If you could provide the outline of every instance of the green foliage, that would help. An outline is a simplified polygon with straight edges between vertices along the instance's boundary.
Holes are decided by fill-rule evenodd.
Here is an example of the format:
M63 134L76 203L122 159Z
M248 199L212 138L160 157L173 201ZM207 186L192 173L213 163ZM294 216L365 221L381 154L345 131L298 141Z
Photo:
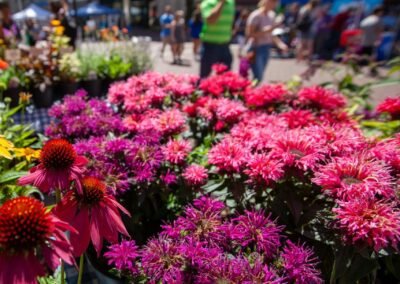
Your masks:
M10 109L8 105L0 102L0 137L6 145L6 151L12 155L9 157L0 155L0 203L3 203L7 199L23 195L29 195L33 193L41 194L38 190L31 187L23 187L16 185L16 180L26 174L29 169L33 166L34 159L38 157L38 153L34 148L39 148L41 143L39 141L34 132L29 126L15 124L11 116L24 109L22 105Z

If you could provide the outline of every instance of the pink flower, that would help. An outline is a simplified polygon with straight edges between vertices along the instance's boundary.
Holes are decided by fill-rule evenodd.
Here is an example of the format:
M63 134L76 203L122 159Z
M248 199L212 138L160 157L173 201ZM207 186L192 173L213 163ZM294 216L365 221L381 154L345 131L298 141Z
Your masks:
M210 151L208 155L208 160L210 164L217 166L219 170L231 173L232 172L239 172L246 162L248 154L246 150L240 145L234 141L230 139L225 139L213 147Z
M325 158L326 148L311 137L303 132L299 130L292 130L285 133L281 138L277 138L273 146L273 149L270 154L272 158L284 161L285 166L298 168L303 171L313 170L317 167L317 163Z
M137 258L139 257L139 250L135 243L132 239L131 241L125 240L120 243L109 246L108 251L103 256L108 259L108 265L115 265L116 268L121 271L128 271L132 274L135 275L139 273L139 271L135 263Z
M217 63L212 66L212 70L218 75L219 75L227 71L228 71L228 67L225 65L221 63Z
M289 240L286 245L281 255L283 262L283 266L287 276L290 283L307 284L318 284L324 282L321 277L321 273L316 267L318 263L318 259L314 255L312 249L308 248L303 245L296 245Z
M244 247L249 246L254 246L257 251L264 254L269 259L276 255L280 246L282 226L278 226L275 222L270 219L270 216L265 217L265 213L262 211L245 211L244 214L232 220L233 226L230 231L230 238L235 242ZM245 248L243 248L244 252Z
M71 243L74 249L74 255L79 256L85 252L91 240L99 256L105 239L112 244L118 242L118 232L129 236L122 221L118 209L130 216L129 212L118 203L113 197L106 193L106 185L95 177L85 177L81 180L82 184L83 194L76 191L70 191L65 195L60 203L55 207L54 212L56 216L72 225L80 234L71 232Z
M68 230L77 233L72 227L61 221L49 212L40 201L30 197L18 197L7 201L0 207L0 283L27 284L32 284L37 283L37 277L46 275L46 266L54 271L60 264L60 258L71 265L75 263L72 253L72 248L67 238L63 232Z
M355 154L355 156L334 158L331 162L321 167L315 172L315 176L312 180L314 183L322 187L322 190L335 198L346 200L357 198L373 198L378 195L388 198L394 197L395 193L393 186L392 179L387 168L378 161L372 159L366 154Z
M337 93L332 90L328 89L318 86L314 86L310 87L306 87L300 90L298 94L299 100L301 104L307 106L314 107L318 109L333 110L344 107L346 105L346 101L342 94Z
M400 174L400 134L396 134L395 138L391 138L381 141L371 149L372 154L378 159L382 161L386 164L391 167L393 174Z
M182 175L186 182L190 185L196 186L200 186L204 185L207 181L208 175L208 171L203 166L197 165L194 164L187 167L184 171Z
M41 152L40 159L40 164L31 169L28 175L22 177L18 180L19 185L32 185L37 187L44 193L48 193L52 190L58 189L65 190L69 189L71 181L75 181L77 185L78 190L81 191L81 188L79 180L85 170L85 167L88 161L85 157L77 155L72 145L67 141L63 139L55 139L47 141Z
M243 113L247 110L246 109L241 102L223 98L216 100L216 115L218 120L224 121L228 123L234 123L238 121Z
M176 184L177 180L177 176L168 169L166 173L165 174L161 176L161 180L167 185L169 185Z
M400 211L392 204L381 201L377 201L373 199L354 199L349 201L338 201L339 207L332 210L336 213L336 218L338 226L344 233L344 239L353 244L366 244L378 252L379 250L391 247L398 251L400 240Z
M169 140L169 141L162 149L162 151L164 155L165 160L171 163L172 164L181 164L186 161L185 160L192 149L190 142L186 140Z
M288 92L285 86L281 84L275 85L263 85L257 88L247 90L245 93L245 101L247 106L252 107L265 107L272 106L276 104L284 102L285 97Z
M395 120L400 119L400 97L395 97L397 98L387 98L381 103L377 106L377 112L382 113L386 113L390 114L393 120Z
M249 182L256 184L260 183L261 184L270 184L271 182L275 182L282 178L284 174L283 163L277 160L272 159L266 154L255 154L250 156L246 168L243 172L249 176Z
M160 114L154 123L155 129L157 130L165 136L178 134L182 132L185 128L186 119L184 115L180 111L176 109L172 109L164 112Z
M287 121L287 122L290 129L299 128L301 128L314 124L316 119L313 114L310 110L291 110L280 115Z

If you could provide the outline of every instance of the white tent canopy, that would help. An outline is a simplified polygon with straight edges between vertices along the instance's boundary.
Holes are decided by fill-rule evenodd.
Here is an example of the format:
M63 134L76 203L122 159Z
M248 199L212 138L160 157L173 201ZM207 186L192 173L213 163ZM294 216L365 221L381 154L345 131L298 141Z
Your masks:
M29 18L34 19L36 19L42 21L48 20L50 18L51 14L49 11L45 10L34 4L31 4L23 10L14 14L12 17L14 20L19 21L24 20Z

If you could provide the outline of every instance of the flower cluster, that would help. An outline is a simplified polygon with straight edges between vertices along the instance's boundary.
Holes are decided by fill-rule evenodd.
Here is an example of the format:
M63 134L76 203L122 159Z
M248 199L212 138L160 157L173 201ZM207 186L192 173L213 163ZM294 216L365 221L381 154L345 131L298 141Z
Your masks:
M377 112L382 113L386 113L390 115L393 120L400 119L400 97L396 97L398 98L388 98L386 99L381 103L377 106Z
M318 268L318 261L313 252L309 247L286 240L282 233L284 229L262 211L245 211L243 214L231 217L226 214L224 204L211 198L203 196L186 208L182 216L169 225L165 225L162 232L155 238L151 239L139 253L134 241L124 241L120 244L111 246L109 251L105 255L118 270L128 272L135 277L142 273L152 283L217 283L221 282L236 283L285 283L289 281L295 283L322 283L321 274Z
M88 99L87 94L84 90L79 90L73 95L65 97L62 104L55 104L49 111L50 117L54 119L51 124L46 130L46 135L53 138L57 137L72 140L86 138L93 136L100 136L105 135L110 132L121 133L126 130L122 122L107 103L99 99Z

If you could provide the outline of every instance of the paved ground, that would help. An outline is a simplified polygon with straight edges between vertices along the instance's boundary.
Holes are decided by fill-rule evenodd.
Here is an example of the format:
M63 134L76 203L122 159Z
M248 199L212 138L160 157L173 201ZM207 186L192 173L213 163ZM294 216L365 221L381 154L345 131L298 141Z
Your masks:
M192 44L188 42L185 46L185 50L183 55L184 63L182 66L172 65L172 56L169 49L165 52L163 59L160 56L161 43L154 41L151 46L151 48L154 64L154 70L163 73L188 74L198 74L199 70L199 63L195 61L192 51ZM304 72L308 69L307 65L303 63L298 63L293 59L276 59L274 58L270 60L264 79L264 82L277 82L290 80L293 76L302 74ZM388 96L400 96L400 84L398 84L374 89L372 99L374 104L378 103ZM306 84L317 84L329 81L335 80L334 76L329 72L324 70L319 70L309 80L304 82ZM232 50L235 59L233 66L233 70L238 70L238 49L236 45L232 45ZM374 80L367 76L359 75L356 80L360 83L365 83ZM335 67L341 69L335 77L340 78L345 71L343 67L339 66Z

